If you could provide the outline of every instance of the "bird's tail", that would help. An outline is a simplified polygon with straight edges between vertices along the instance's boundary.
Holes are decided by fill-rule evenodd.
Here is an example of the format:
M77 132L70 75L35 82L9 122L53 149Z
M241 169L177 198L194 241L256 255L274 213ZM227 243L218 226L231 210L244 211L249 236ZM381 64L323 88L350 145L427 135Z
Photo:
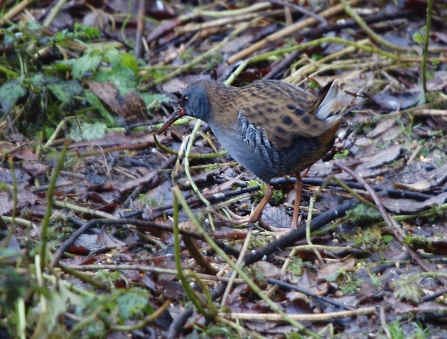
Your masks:
M336 79L330 84L329 84L322 89L319 96L320 98L324 98L321 103L320 103L316 112L315 117L320 120L326 120L330 116L337 114L341 109L343 105L340 95L339 85ZM325 96L324 92L327 92Z

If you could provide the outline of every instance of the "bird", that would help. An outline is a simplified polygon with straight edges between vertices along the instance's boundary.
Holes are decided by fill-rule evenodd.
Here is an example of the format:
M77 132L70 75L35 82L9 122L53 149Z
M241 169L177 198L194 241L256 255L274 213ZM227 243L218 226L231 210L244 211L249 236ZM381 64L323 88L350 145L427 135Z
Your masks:
M250 215L242 217L230 212L233 219L229 219L215 212L220 218L235 224L255 223L260 220L263 209L272 197L273 191L269 181L273 178L293 174L296 178L294 189L296 193L291 228L297 228L303 185L300 173L320 159L332 148L336 134L342 123L342 105L338 81L330 82L314 95L292 84L278 80L257 80L246 86L240 87L233 87L214 80L198 80L188 86L181 97L179 105L156 134L164 133L173 122L186 115L205 121L209 126L217 139L233 159L264 181L265 191L264 197Z

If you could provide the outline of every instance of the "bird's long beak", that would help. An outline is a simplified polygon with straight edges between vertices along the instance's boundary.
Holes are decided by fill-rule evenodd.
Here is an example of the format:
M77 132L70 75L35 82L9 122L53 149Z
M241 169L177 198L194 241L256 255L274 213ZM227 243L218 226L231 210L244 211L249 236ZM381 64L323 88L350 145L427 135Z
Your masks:
M182 107L178 107L168 118L168 119L164 125L158 130L157 134L159 135L167 130L175 121L179 119L185 115L185 112L183 108Z

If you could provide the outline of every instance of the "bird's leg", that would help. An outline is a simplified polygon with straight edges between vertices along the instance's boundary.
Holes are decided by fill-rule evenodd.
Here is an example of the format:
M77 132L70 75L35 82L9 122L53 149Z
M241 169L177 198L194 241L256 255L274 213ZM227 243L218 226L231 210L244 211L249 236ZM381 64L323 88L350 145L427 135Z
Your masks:
M300 174L298 173L296 176L296 181L294 185L295 193L296 195L294 203L294 209L292 219L291 227L292 229L297 228L298 224L298 219L300 215L299 210L300 210L300 206L302 194L303 184Z
M309 172L310 172L310 168L312 167L308 167L301 177L302 177L306 178Z
M273 194L273 191L269 183L264 183L265 187L265 194L264 196L258 205L250 215L246 217L241 217L232 212L228 210L229 214L235 219L229 219L214 211L211 212L224 221L235 225L239 225L249 223L253 223L258 222L262 214L262 212L266 205L270 200Z

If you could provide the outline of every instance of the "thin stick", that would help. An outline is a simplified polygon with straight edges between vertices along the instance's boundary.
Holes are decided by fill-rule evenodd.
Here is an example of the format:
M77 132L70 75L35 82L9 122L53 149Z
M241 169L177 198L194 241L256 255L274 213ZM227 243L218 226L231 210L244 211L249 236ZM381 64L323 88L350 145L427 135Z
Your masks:
M258 21L258 18L247 24L240 25L242 26L238 28L231 34L214 47L210 49L197 58L179 68L163 77L156 80L154 82L155 85L166 81L178 75L191 68L197 64L205 60L218 51L229 42L233 38L241 33L248 28L255 22Z
M0 27L2 26L8 21L12 19L17 15L29 5L33 2L35 1L33 0L24 0L11 9L4 15L2 20L0 20Z
M292 25L285 28L280 31L270 35L246 49L232 56L228 60L228 64L231 64L242 59L243 59L257 51L269 43L275 42L293 34L307 27L314 25L318 23L317 19L311 17L302 21L300 21ZM326 19L343 11L343 4L339 4L320 13L319 16L324 19ZM362 1L358 0L350 0L349 3L351 6L356 5Z
M362 29L371 39L388 48L395 51L407 53L413 51L410 49L401 47L390 43L381 37L372 30L365 22L352 8L350 3L345 0L341 0L342 6L343 4L344 9L351 17Z
M366 181L349 168L335 161L334 165L340 169L344 171L350 175L355 179L362 184L371 195L378 208L383 218L387 225L392 231L397 240L402 244L411 256L425 271L430 272L434 272L420 257L410 246L403 242L406 236L405 232L401 229L395 220L389 216L379 198L377 194L369 185ZM447 280L442 277L437 277L442 284L447 285Z
M221 307L224 307L226 304L227 298L230 292L235 280L237 277L237 271L233 270L230 277L230 280L225 290L221 303ZM238 259L236 263L236 264L239 268L243 262L243 259L251 239L252 231L250 228L249 230L246 237L241 251Z
M300 322L315 321L330 321L336 319L359 316L360 315L370 315L376 313L376 307L368 307L352 311L331 312L322 314L287 314L290 318ZM279 314L271 314L273 313L265 314L243 313L233 313L227 314L223 313L219 313L218 316L226 317L231 319L259 321L259 320L278 321L285 321Z

